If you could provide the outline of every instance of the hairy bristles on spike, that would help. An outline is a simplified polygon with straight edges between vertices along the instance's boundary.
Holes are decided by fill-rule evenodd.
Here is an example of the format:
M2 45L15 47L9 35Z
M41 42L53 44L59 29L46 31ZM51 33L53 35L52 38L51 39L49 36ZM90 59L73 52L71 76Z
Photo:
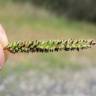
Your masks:
M3 49L7 49L9 52L14 53L24 52L26 53L33 52L31 53L36 52L43 52L41 53L46 52L44 53L50 52L57 51L57 52L62 50L69 51L75 50L79 51L81 49L85 49L89 48L94 45L96 45L96 42L93 40L75 40L69 39L71 40L53 40L45 41L41 41L35 40L37 41L32 41L20 42L20 41L9 43L11 44L7 44L9 45L5 48Z

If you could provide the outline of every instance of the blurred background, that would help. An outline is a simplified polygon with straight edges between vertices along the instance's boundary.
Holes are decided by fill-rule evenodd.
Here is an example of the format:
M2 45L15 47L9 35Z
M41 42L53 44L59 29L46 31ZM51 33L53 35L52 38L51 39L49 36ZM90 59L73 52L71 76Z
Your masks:
M96 53L96 48L91 48L93 49L89 49L78 52L74 51L75 52L67 52L61 51L63 52L45 53L40 53L20 54L10 54L9 58L6 63L3 70L1 71L0 72L0 96L96 96ZM57 40L74 38L72 39L96 39L96 1L94 0L0 0L0 22L4 27L7 33L9 40L9 42L13 41L24 40L22 41L35 40L48 40L52 39L52 40L56 39Z

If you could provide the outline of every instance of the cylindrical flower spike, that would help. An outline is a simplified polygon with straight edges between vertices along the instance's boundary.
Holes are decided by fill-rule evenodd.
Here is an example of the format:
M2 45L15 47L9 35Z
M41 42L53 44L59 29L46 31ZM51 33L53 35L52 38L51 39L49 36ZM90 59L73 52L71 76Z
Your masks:
M41 41L37 40L33 41L28 41L24 42L20 41L9 43L8 42L7 36L4 29L3 28L1 24L0 27L0 69L2 68L6 60L8 53L8 52L16 54L15 53L23 52L22 53L26 52L25 53L33 52L31 53L38 52L46 52L44 53L48 52L59 51L63 50L68 51L76 50L79 51L81 49L85 49L90 48L94 45L96 45L96 42L93 40L71 40L73 39L67 40L55 40Z
M48 52L59 51L63 50L68 51L76 50L79 51L80 49L84 49L91 48L94 44L95 46L96 42L93 40L75 40L69 39L71 40L55 40L41 41L35 40L37 41L32 41L20 42L20 41L9 43L11 44L7 44L9 45L5 47L5 49L12 53L17 53L22 52L23 54L23 52L27 53L31 52L35 53L33 52Z

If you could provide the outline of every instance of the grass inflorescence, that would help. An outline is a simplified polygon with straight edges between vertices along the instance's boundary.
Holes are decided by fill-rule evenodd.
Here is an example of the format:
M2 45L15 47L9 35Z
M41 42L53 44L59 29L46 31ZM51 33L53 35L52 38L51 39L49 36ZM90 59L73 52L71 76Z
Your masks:
M23 54L23 52L27 53L32 52L32 53L37 52L43 52L41 53L45 52L49 52L60 51L64 50L67 51L71 51L75 50L79 51L80 49L84 49L91 48L94 44L95 46L96 42L93 40L75 40L69 39L71 40L55 40L41 41L37 40L33 41L26 41L22 42L22 41L13 42L9 44L8 45L6 48L3 49L7 49L9 52L13 53L17 53L22 52Z

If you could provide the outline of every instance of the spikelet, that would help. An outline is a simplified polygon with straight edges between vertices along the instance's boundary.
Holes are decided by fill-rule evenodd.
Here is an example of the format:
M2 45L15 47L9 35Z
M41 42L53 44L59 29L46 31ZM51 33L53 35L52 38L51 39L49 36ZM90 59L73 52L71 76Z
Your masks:
M75 50L80 51L78 50L82 49L80 50L90 48L94 45L96 45L96 42L93 40L75 40L69 39L71 40L55 40L41 41L37 40L33 41L28 41L24 42L26 41L22 42L20 41L9 43L11 44L7 44L9 45L3 49L7 49L9 52L14 53L18 53L20 52L25 53L23 52L27 53L32 52L32 53L37 52L49 52L60 51L64 50L67 51L71 51Z

